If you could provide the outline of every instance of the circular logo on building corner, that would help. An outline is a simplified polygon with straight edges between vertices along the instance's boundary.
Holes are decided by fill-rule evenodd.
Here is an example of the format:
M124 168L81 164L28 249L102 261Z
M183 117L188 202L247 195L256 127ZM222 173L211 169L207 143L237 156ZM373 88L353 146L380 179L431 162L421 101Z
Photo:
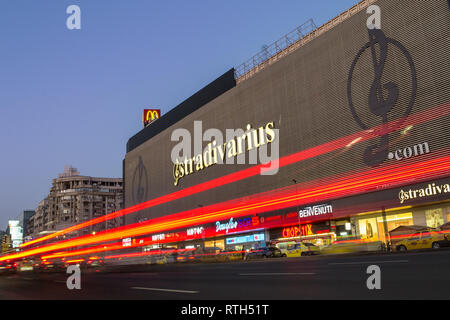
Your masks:
M388 155L389 141L389 133L401 127L411 112L414 104L417 92L417 75L415 66L411 56L406 48L399 41L386 37L383 31L379 29L368 29L369 35L369 41L361 49L358 53L351 66L348 79L347 91L348 101L353 118L363 130L369 130L370 126L367 121L362 115L366 116L371 114L379 118L381 127L373 132L373 134L380 137L380 143L371 145L365 150L363 157L364 162L369 166L376 167L385 161ZM398 49L406 60L411 76L410 96L406 103L402 103L405 109L397 120L390 118L391 112L395 109L401 107L399 99L402 88L399 88L398 84L392 81L388 82L383 79L383 74L388 57L389 47L394 47ZM373 79L369 91L364 100L369 103L366 105L360 105L359 108L367 108L359 113L354 102L353 89L353 80L356 68L359 66L363 56L369 49L373 68Z
M134 204L142 203L143 201L147 199L148 185L148 175L147 170L143 162L141 157L139 157L139 160L133 175L132 186L132 195Z

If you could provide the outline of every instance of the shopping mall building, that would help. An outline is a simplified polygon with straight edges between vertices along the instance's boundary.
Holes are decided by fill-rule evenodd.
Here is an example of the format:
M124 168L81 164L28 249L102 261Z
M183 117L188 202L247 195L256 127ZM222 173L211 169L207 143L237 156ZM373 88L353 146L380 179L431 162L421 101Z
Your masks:
M162 221L176 217L182 224L167 224L167 229L149 235L155 246L186 248L198 246L235 250L264 246L271 242L308 241L319 245L348 240L387 242L401 225L416 230L439 227L450 221L450 11L448 0L410 0L406 6L403 0L365 0L321 27L305 32L306 25L285 37L245 64L229 71L129 139L123 165L125 188L125 208L149 202L145 209L126 215L127 224L137 224L154 219ZM381 22L381 28L368 29L370 21ZM187 142L190 148L181 150L181 142Z

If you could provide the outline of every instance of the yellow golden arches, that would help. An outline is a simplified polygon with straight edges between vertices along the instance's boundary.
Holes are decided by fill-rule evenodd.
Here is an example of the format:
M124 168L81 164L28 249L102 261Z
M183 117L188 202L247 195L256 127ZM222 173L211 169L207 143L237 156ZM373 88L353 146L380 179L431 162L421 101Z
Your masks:
M160 118L161 114L161 113L160 109L145 109L143 115L143 123L145 127L154 121Z

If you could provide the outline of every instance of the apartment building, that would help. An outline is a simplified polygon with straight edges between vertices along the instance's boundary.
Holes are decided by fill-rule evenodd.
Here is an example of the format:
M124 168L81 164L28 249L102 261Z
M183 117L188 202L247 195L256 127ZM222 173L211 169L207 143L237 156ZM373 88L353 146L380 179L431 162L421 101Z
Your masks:
M64 172L58 176L58 178L52 180L52 184L48 196L39 203L34 215L30 220L29 230L32 230L31 236L35 238L64 229L83 222L114 212L123 208L123 182L121 178L103 178L86 176L80 175L77 169L70 166L66 166ZM122 218L118 218L71 233L70 236L77 236L109 229L123 225Z

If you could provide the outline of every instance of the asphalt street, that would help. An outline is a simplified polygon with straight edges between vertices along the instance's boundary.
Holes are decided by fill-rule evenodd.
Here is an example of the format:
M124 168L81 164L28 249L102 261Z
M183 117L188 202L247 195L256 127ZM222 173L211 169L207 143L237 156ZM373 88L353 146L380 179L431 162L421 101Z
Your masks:
M81 273L81 290L69 290L66 285L67 275L63 273L26 273L0 276L0 299L143 299L156 300L160 299L203 300L284 300L315 299L450 299L450 290L446 287L450 282L450 250L350 256L325 256L275 259L241 262L198 264L149 265L138 269L122 268L113 272L91 270ZM378 265L381 271L381 290L369 290L366 283L369 276L366 269L371 265Z

